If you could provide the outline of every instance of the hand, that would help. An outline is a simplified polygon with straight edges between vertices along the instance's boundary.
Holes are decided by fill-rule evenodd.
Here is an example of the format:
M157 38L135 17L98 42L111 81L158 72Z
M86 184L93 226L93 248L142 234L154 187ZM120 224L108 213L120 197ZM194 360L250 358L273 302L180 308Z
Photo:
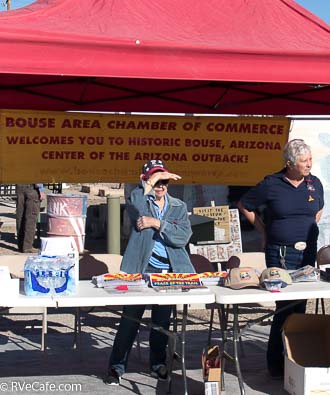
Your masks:
M146 216L142 216L140 217L139 217L136 223L136 226L139 231L141 231L144 229L153 227L154 228L159 229L160 227L160 222L158 219L151 217Z
M164 172L156 172L149 178L149 182L153 185L155 185L158 181L163 180L180 180L182 177L174 173Z
M40 192L40 201L44 200L45 198L46 200L46 193L44 192Z

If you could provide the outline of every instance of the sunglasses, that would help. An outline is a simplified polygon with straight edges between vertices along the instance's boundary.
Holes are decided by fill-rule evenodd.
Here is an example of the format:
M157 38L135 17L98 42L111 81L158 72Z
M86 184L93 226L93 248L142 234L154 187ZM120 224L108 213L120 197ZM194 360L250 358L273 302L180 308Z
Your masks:
M168 186L169 182L169 180L159 180L159 181L155 183L154 187L157 187L158 188L162 186Z

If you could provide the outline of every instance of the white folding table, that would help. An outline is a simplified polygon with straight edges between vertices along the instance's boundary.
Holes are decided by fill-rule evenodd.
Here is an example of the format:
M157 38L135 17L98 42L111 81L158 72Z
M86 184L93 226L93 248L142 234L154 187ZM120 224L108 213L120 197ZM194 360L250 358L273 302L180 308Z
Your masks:
M164 293L158 292L151 288L147 288L142 291L136 291L132 290L122 293L108 293L104 288L97 288L89 281L80 281L78 286L77 293L71 296L61 296L55 297L57 307L86 307L109 306L134 305L183 305L183 310L180 341L181 345L182 374L184 382L185 394L188 394L185 359L185 334L188 308L188 304L201 303L203 304L214 303L215 299L214 293L210 290L194 290L192 289L187 292L174 291ZM171 349L171 354L169 372L170 372L169 387L170 389L173 357L175 350L176 339L178 335L177 333L164 330L173 342Z
M321 281L317 282L305 282L295 283L284 288L282 288L280 292L270 292L264 289L250 288L246 288L235 290L226 287L214 286L210 287L215 295L215 302L223 306L228 305L233 305L233 345L234 357L239 385L241 394L245 394L243 379L241 372L238 354L239 328L238 306L246 304L282 301L295 301L303 299L309 299L330 298L330 283ZM224 323L225 328L222 328L226 331L227 322ZM227 338L227 334L225 334L225 338Z
M142 291L135 291L131 290L123 293L110 293L102 288L97 288L89 281L79 281L76 294L69 296L58 295L40 296L25 296L21 281L19 293L13 293L10 295L0 294L0 306L7 307L43 307L46 313L48 307L52 307L56 308L63 307L89 307L135 305L183 305L183 310L181 330L181 350L182 374L184 382L185 394L188 394L185 359L185 334L188 308L188 304L201 303L203 304L214 303L215 299L214 293L210 289L196 290L191 289L187 292L174 291L165 293L157 292L151 288L147 288ZM171 348L173 354L175 350L175 346L178 335L175 331L162 331L168 334L173 344ZM170 369L170 373L172 371L173 356L172 354ZM169 389L171 382L171 374L170 374ZM43 328L43 334L47 328ZM44 319L43 327L46 321Z
M4 282L9 286L3 290L0 289L0 306L7 307L56 307L56 301L52 295L38 296L27 296L24 291L24 286L23 282L18 279L10 279L9 282ZM3 285L0 281L0 287ZM9 290L8 287L12 289L13 290Z
M18 279L11 279L5 283L1 283L2 289L0 289L0 306L3 308L25 308L37 308L43 313L37 312L42 315L41 345L41 351L45 350L46 344L47 322L47 308L52 307L56 308L56 303L55 298L49 295L41 296L29 296L25 295L23 282ZM34 312L30 313L33 314Z

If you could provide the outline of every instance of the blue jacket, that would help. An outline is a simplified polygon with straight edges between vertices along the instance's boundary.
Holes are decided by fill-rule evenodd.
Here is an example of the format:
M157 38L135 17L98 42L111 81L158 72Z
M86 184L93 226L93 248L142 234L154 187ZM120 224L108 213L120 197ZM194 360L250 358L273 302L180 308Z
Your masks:
M188 216L186 204L182 201L167 194L169 206L161 222L160 230L156 231L153 227L139 231L136 227L136 221L141 216L157 217L152 202L148 199L148 195L144 195L144 184L143 180L140 185L133 190L130 197L127 201L126 205L132 226L132 230L128 244L122 260L121 270L128 273L144 273L149 261L155 241L154 240L154 234L158 231L160 236L166 244L166 249L173 271L179 273L193 273L195 272L185 248L192 234L190 222ZM148 194L154 196L153 190Z

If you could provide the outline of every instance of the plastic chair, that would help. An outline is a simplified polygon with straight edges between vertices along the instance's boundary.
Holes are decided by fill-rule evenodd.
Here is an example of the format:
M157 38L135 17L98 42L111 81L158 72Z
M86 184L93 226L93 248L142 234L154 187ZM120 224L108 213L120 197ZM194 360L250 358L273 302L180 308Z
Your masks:
M330 267L330 245L325 245L318 250L317 255L316 263L318 268L321 270L322 266L326 266ZM319 300L321 301L321 306L322 314L325 314L325 307L324 300L322 297L321 299L316 299L315 315L316 314L318 314L319 306Z
M91 280L92 277L106 273L119 273L122 259L122 255L116 254L86 254L81 257L79 263L79 280Z
M191 254L189 255L192 265L193 265L196 272L199 273L208 272L212 272L216 271L214 264L211 262L205 257L201 255L197 254Z
M241 266L247 267L251 267L255 269L260 273L266 268L265 255L263 252L244 252L242 253L237 253L237 254L230 257L226 265L227 269L228 269Z

